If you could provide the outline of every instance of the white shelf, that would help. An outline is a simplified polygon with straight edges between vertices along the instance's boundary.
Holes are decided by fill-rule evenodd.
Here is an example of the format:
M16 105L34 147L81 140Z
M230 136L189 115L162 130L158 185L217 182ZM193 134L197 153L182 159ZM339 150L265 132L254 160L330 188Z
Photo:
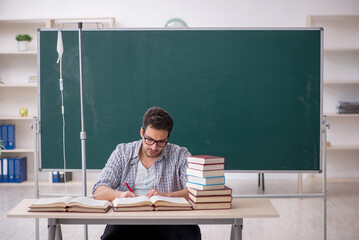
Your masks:
M310 15L309 17L308 15L308 20L335 20L333 21L342 20L340 19L344 20L356 18L359 20L359 15Z
M0 120L33 120L34 116L20 117L22 116L10 116L2 115L4 116L0 116Z
M3 153L32 153L34 152L34 148L17 148L13 150L5 149L0 151Z
M325 80L322 82L326 85L354 85L359 84L359 80L342 80L344 81L338 80Z
M358 52L359 54L359 48L351 48L335 47L331 47L329 48L324 48L324 55L326 51L327 52L333 53L338 52L348 52L352 53L353 52Z
M330 171L334 171L336 175L346 177L346 172L353 172L353 169L357 169L359 165L358 159L359 149L358 141L359 135L359 114L336 114L336 109L338 101L345 101L352 102L359 101L359 15L316 15L307 17L308 27L321 27L324 29L323 40L323 87L323 104L324 114L327 118L331 128L327 132L327 138L333 145L327 147L328 153L328 162Z
M0 51L0 55L20 55L18 56L25 55L32 55L36 56L37 55L37 51L25 51L21 52L17 51Z
M350 117L359 117L359 114L343 114L329 113L327 113L323 115L326 115L328 117L345 118Z
M0 84L0 88L37 88L37 83L35 82L30 82L26 83L20 83L4 84Z
M4 24L13 23L30 24L34 24L45 23L50 20L48 19L2 19L1 21L0 19L0 23L6 23Z
M333 146L329 146L328 145L327 150L359 150L359 145L331 145Z

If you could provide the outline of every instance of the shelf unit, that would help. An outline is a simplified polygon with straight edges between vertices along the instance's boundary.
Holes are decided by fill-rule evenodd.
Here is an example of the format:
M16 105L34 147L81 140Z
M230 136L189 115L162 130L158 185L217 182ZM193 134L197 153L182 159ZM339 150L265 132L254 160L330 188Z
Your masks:
M34 122L34 116L38 116L38 83L28 81L30 76L37 76L37 30L40 28L55 28L59 27L67 29L72 28L77 30L77 22L83 22L84 29L99 28L97 27L111 28L115 26L115 18L107 17L109 18L72 18L50 19L22 19L0 20L0 80L5 84L0 84L0 125L11 124L15 124L15 150L2 150L2 156L9 157L27 157L27 173L29 181L34 180L34 157L35 153L34 144L34 132L32 129ZM27 51L19 52L17 48L17 43L14 37L20 33L26 33L31 35L33 39L28 45ZM20 117L19 112L21 107L26 107L29 112L29 117ZM44 180L48 179L48 174L44 173L41 179Z
M323 113L327 116L327 120L330 125L327 136L327 140L331 144L327 147L328 171L328 177L335 178L358 178L359 160L359 114L337 114L336 109L338 101L359 101L359 15L355 16L348 16L315 15L307 17L307 27L322 27L324 30L323 34L324 38L323 65Z
M34 133L32 129L33 120L33 116L37 116L37 83L32 82L28 82L29 76L37 76L37 53L36 49L37 35L37 29L50 27L48 19L31 19L27 20L0 20L0 77L4 85L0 85L0 124L15 124L15 150L2 150L2 156L7 157L20 157L27 156L28 179L33 180L34 170ZM31 35L33 39L28 45L28 50L23 52L17 51L17 43L14 37L20 33L27 33ZM29 111L29 117L21 117L19 111L21 107L26 107Z

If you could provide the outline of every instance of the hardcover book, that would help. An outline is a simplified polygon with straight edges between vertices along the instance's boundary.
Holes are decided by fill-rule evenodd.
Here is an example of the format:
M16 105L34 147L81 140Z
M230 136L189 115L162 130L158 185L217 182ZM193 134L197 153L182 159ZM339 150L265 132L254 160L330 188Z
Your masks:
M231 202L219 203L195 203L190 200L191 201L189 201L192 206L194 210L207 210L224 209L230 209L232 204Z
M107 212L111 205L111 202L106 200L98 200L91 198L85 197L81 197L73 198L68 196L57 198L41 199L30 206L28 212Z
M232 193L232 189L226 186L225 185L223 189L205 190L200 190L192 188L188 188L189 195L190 194L191 194L195 196L208 196L225 195L231 195Z
M199 190L208 190L219 189L223 189L225 185L223 184L204 185L193 183L187 182L186 186L189 188L193 188Z
M204 164L192 163L188 163L188 168L202 171L211 170L222 170L224 169L224 165L223 163L219 164Z
M213 164L224 163L225 159L222 157L213 156L207 155L194 155L196 156L191 156L187 157L187 161L190 163L207 164Z
M190 175L204 178L205 177L223 176L224 176L224 170L210 170L202 171L195 169L187 168L187 175Z
M175 197L153 196L150 198L146 196L140 196L132 198L116 198L112 203L115 211L143 211L150 210L148 211L157 210L192 210L192 207L186 199L182 197Z
M189 194L189 199L194 203L209 203L226 202L232 202L232 197L231 195L227 195L215 196L217 195L211 196L195 196L191 194Z
M210 177L205 177L205 178L193 176L192 175L188 175L188 182L193 183L204 185L222 184L226 183L225 182L225 178L224 176Z

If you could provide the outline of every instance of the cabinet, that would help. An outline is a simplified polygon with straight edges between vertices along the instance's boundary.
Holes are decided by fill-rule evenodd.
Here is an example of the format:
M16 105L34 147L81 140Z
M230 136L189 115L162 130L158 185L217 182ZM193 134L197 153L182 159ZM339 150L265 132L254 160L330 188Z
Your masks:
M327 140L330 144L327 149L328 169L328 177L341 178L359 177L358 171L359 167L359 114L336 114L337 101L359 101L359 16L309 16L306 23L310 27L323 27L324 31L323 74L323 112L327 117L330 128L327 135Z
M27 173L29 181L34 179L34 132L30 126L33 122L33 117L37 116L38 112L38 91L37 82L28 82L30 76L37 76L37 28L55 28L62 23L67 23L61 28L77 28L76 22L84 22L84 29L102 27L107 28L114 27L115 23L114 18L74 18L70 19L37 19L15 20L0 20L0 80L5 84L0 84L0 124L15 124L15 150L2 150L2 156L17 157L27 156ZM33 39L28 46L28 50L23 52L18 51L15 36L20 33L22 34L26 33L31 35ZM28 110L28 117L20 117L19 110L25 106ZM47 173L43 178L47 180ZM101 22L98 27L97 22Z

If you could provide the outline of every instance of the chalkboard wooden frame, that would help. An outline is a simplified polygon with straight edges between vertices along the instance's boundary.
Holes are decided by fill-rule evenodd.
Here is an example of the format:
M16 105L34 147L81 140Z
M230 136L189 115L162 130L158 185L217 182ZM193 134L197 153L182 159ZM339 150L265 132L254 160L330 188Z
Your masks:
M87 169L102 169L117 143L139 140L139 131L144 110L156 104L169 111L176 122L171 138L171 142L188 147L192 154L208 154L224 156L226 160L226 170L244 172L322 172L322 158L322 28L300 28L224 29L137 29L83 30L83 51L85 103L85 129L87 133ZM59 67L56 63L57 56L56 47L57 29L40 29L38 35L40 90L39 94L40 146L41 169L63 169L62 142L62 125L58 85ZM80 128L80 112L78 82L78 42L76 30L63 30L64 50L63 62L65 101L67 169L81 169ZM115 123L122 122L121 129ZM120 85L119 79L125 79ZM99 81L107 81L105 85Z

